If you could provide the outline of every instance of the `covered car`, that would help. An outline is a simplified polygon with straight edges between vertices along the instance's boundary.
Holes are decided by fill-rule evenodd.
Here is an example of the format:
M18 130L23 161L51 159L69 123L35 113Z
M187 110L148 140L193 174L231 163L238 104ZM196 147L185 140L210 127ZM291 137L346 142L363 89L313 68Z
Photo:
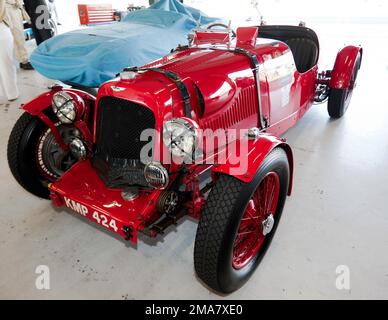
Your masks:
M42 43L33 53L31 57L31 62L37 71L48 78L62 81L71 84L90 87L98 87L104 82L112 78L126 66L141 66L168 53L179 44L186 44L188 34L198 26L205 27L210 24L224 22L220 19L209 17L200 11L185 5L175 0L161 0L147 9L132 12L127 15L122 22L97 26L65 33Z

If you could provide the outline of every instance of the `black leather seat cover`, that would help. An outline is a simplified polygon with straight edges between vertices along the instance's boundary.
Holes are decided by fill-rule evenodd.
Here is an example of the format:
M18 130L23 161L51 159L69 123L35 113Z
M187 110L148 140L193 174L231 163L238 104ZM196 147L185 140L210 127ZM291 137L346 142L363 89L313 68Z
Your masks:
M319 42L316 33L311 29L305 27L297 26L269 25L259 26L259 37L277 40L284 42L289 46L293 54L297 70L301 73L303 73L309 70L317 64L319 56Z
M297 70L301 73L303 73L311 69L316 63L318 59L318 49L316 45L312 40L304 38L294 38L285 41L290 48L293 54Z

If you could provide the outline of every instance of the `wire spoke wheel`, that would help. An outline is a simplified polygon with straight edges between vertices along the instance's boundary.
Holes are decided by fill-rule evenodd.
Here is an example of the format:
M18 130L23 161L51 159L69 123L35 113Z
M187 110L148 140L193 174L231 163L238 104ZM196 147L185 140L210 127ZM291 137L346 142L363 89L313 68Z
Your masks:
M225 293L229 293L238 289L248 280L262 260L266 253L276 232L282 213L289 186L290 176L290 170L289 161L285 150L281 148L275 148L264 159L252 180L247 183L229 175L220 174L207 199L198 227L194 249L194 262L196 273L203 282L214 290Z
M269 172L264 178L249 201L242 218L239 227L233 246L232 264L235 269L240 269L246 266L258 253L265 239L266 235L270 233L274 224L274 218L278 201L280 186L279 178L276 172Z

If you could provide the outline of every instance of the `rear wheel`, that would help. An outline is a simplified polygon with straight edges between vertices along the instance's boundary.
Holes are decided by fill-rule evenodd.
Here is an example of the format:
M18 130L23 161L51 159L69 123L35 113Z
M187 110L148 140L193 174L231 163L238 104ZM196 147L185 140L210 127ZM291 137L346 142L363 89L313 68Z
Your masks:
M13 175L20 185L28 191L36 196L44 198L49 198L49 191L47 187L48 183L56 181L60 176L74 164L76 160L69 151L65 151L59 146L49 128L38 118L25 112L17 121L9 137L7 153L9 167ZM73 127L68 125L58 124L57 127L65 143L69 143L73 138L79 136L78 130Z
M359 52L353 71L349 88L345 89L331 89L328 102L328 113L331 118L339 118L343 116L346 112L348 108L352 95L354 89L356 85L358 72L360 68L361 60L361 56Z
M241 287L251 276L265 254L270 244L280 219L286 197L289 180L289 166L287 156L283 149L277 148L269 154L258 171L254 179L249 183L244 183L231 176L220 175L208 198L201 218L199 223L195 242L194 255L194 262L196 271L200 279L213 289L223 293L229 293Z

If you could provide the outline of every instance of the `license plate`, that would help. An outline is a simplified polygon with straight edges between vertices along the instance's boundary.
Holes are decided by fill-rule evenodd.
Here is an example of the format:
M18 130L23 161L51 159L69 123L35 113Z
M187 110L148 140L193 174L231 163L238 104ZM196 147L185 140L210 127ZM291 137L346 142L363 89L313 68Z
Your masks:
M103 226L108 229L113 231L116 232L118 231L117 222L116 220L106 215L95 210L93 210L82 204L66 197L64 197L65 206L77 213L84 217L85 217Z

